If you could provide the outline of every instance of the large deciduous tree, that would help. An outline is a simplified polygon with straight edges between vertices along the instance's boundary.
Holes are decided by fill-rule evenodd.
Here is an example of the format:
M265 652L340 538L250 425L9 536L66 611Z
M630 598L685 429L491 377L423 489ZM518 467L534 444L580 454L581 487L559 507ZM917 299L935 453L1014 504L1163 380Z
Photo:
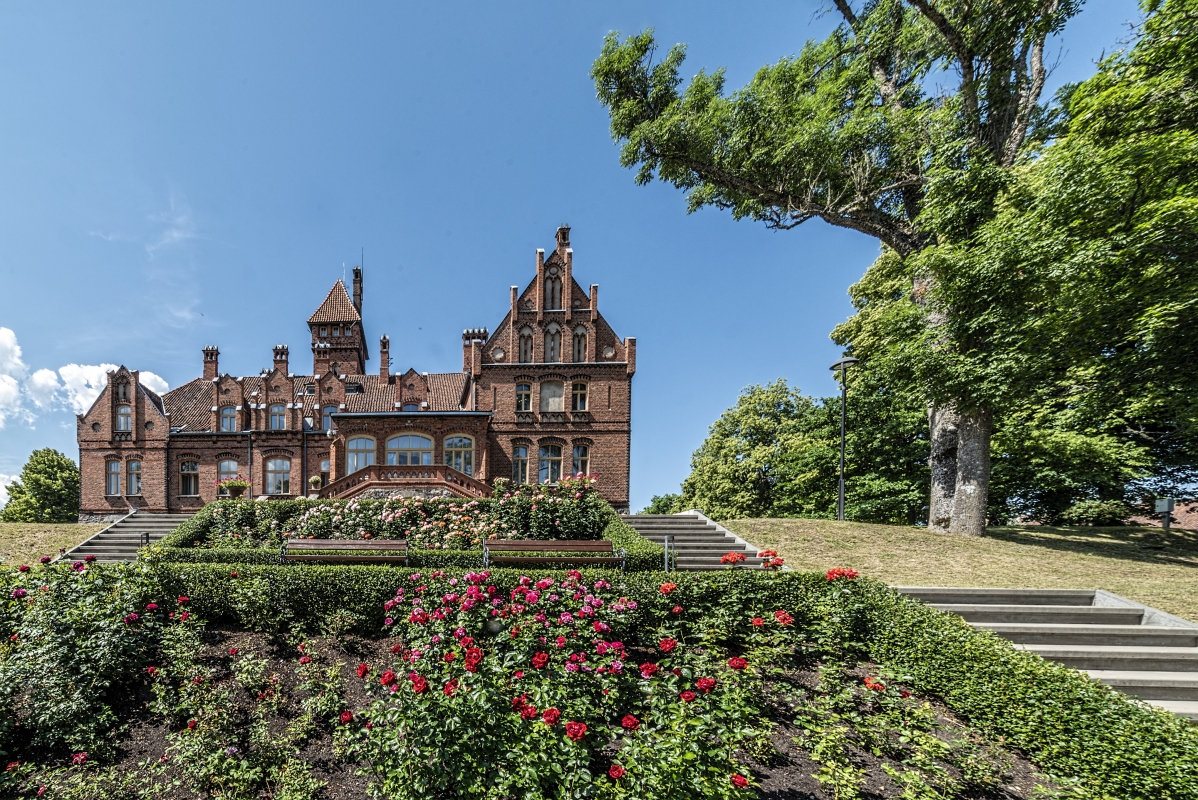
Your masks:
M655 42L651 31L623 40L611 34L592 70L600 101L609 109L613 138L623 143L622 164L638 167L636 180L643 184L657 177L687 191L689 209L711 205L776 228L792 228L813 218L874 236L901 261L941 242L968 242L980 225L993 216L995 201L1040 115L1039 102L1045 79L1044 44L1079 7L1075 0L964 2L960 0L876 0L856 9L846 0L834 0L845 23L823 42L809 42L798 55L761 69L747 86L726 96L722 71L698 74L680 94L684 47L675 45L661 62L653 63ZM939 381L925 384L931 439L931 496L929 522L931 528L980 535L985 527L993 399L984 391L950 394ZM905 289L920 312L911 322L934 335L922 337L927 347L950 354L958 347L946 325L953 313L952 305L930 303L938 284L937 261L928 258ZM940 93L929 83L942 72L956 76L953 90Z
M39 523L77 522L80 502L80 472L76 464L65 455L51 448L45 448L33 452L23 468L19 478L8 486L9 500L0 512L0 520L7 522L32 522Z

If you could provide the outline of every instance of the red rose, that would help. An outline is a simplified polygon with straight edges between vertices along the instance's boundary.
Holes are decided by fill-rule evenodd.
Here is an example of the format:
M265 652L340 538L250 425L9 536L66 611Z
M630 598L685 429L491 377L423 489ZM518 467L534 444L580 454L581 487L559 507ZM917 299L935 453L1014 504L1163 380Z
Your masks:
M546 724L551 727L555 726L560 719L562 713L557 709L552 707L542 711L542 718Z
M422 676L418 675L414 675L411 680L414 691L418 694L424 693L428 688L428 681Z
M730 778L732 785L737 788L746 788L749 784L748 780L743 776L739 774L733 774Z
M826 578L828 581L832 581L842 578L850 580L856 579L859 574L855 571L850 569L837 567L830 570L826 573Z
M353 718L353 713L347 710L342 712L340 716L340 720L341 724L347 724L351 722Z
M158 671L158 668L154 666L149 666L146 671L151 677L155 677Z
M532 658L532 666L537 669L543 669L547 664L549 660L549 655L543 652L537 652Z
M443 693L445 696L452 697L460 685L458 679L451 679L443 686Z
M454 661L457 655L451 651L444 654L443 659L446 663Z
M239 576L238 572L237 571L234 571L230 572L230 577L234 578L238 578Z
M385 686L389 686L397 682L397 676L393 671L387 670L380 676L379 683Z
M230 648L228 652L229 656L236 656L238 653L238 649L236 648Z
M186 596L179 596L176 601L180 604L184 604L189 602L190 598Z
M682 606L676 606L672 608L672 613L677 614L681 614L684 610Z
M520 715L523 720L528 721L535 719L538 715L538 712L536 708L530 704L525 704L519 711Z
M688 691L684 691L680 694L680 698L686 703L689 703L696 699L696 695L692 691L686 690Z
M401 652L403 648L401 644L395 644L390 648L390 652L397 655Z
M18 567L18 571L24 573L24 572L28 572L30 571L30 567L26 565L21 565Z
M900 697L903 699L907 699L911 696L909 691L905 690L901 690L900 693Z
M571 721L566 723L566 735L573 741L577 742L582 740L586 733L587 727L584 723Z
M464 648L470 648L474 643L474 638L469 636L465 636L461 638L459 644Z
M72 760L72 765L80 766L86 763L88 759L88 754L85 752L81 752L73 755Z
M725 554L721 557L721 563L734 565L742 561L746 560L747 557L741 552L732 551Z
M477 672L478 665L482 659L482 652L480 648L473 647L466 650L464 668L471 673Z
M659 649L664 653L671 653L677 646L678 642L671 638L664 638L659 643Z
M794 622L794 618L790 614L783 610L774 611L774 617L781 625L786 626L791 624Z
M627 730L632 731L639 729L641 723L633 714L628 714L623 717L621 724L623 728Z
M660 587L660 592L664 595L668 595L677 588L677 584L668 582L665 582Z
M189 617L189 612L185 611L180 614L180 620L182 621L186 621Z
M642 678L649 679L661 669L656 663L647 662L640 665L640 671Z
M696 682L696 687L705 693L709 693L714 688L716 683L715 679L705 677L703 678L699 678Z
M299 661L300 664L306 664L310 663L310 657L305 655L300 658Z
M626 770L622 766L613 763L609 769L608 776L614 780L618 780L626 774Z
M20 763L15 761L11 762L7 765L6 771L10 772L15 770L19 767Z
M359 663L356 669L357 674L359 678L365 678L370 668L368 664L363 663Z
M765 622L763 618L759 617L756 617L751 620L753 626L759 627L764 626Z
M735 657L728 660L728 666L734 670L742 670L747 667L747 663L746 659L739 657Z
M193 719L194 720L189 720L187 724L187 728L190 730L195 728L197 724L197 721Z

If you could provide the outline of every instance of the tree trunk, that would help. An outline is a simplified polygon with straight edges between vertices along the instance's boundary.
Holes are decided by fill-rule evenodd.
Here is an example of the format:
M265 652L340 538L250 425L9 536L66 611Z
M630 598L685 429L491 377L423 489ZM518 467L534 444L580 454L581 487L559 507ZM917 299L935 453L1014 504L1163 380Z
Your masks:
M990 441L992 430L992 412L988 409L980 409L958 417L955 494L952 503L952 516L949 528L952 533L974 536L983 536L985 532L988 491L990 476Z
M948 532L952 521L957 475L957 440L959 418L953 406L932 406L928 408L931 445L929 461L931 472L931 490L928 519L928 529L939 532Z

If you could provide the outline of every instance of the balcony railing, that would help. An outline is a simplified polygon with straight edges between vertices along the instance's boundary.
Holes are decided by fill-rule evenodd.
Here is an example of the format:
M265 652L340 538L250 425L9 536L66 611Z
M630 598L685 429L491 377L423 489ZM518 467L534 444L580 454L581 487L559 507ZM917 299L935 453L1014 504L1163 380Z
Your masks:
M355 496L370 489L379 488L445 488L457 496L474 498L491 496L491 488L486 484L450 467L442 465L394 466L371 465L341 478L323 487L318 494L322 498L345 498Z

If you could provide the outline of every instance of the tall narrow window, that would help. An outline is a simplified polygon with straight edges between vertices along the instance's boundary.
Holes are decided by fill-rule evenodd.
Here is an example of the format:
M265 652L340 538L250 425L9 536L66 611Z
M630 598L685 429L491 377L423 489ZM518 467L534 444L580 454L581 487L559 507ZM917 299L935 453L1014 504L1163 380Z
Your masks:
M576 363L587 362L587 335L586 328L582 326L578 326L574 331L573 340L573 356L572 361Z
M325 459L320 462L320 484L322 488L327 485L328 485L330 477L331 463L329 459Z
M273 495L290 494L290 460L285 458L266 460L266 492Z
M386 445L386 465L397 466L432 465L432 439L418 435L402 435L388 439Z
M519 336L519 363L531 363L533 359L533 332L531 328L527 326L521 329Z
M226 406L221 408L219 413L220 417L220 431L231 432L237 430L237 422L236 409L231 406Z
M111 496L116 496L120 495L121 472L121 463L118 461L106 461L106 495Z
M539 472L539 484L557 484L561 478L562 456L562 448L557 445L544 445L540 447Z
M564 410L563 405L563 384L559 381L545 381L540 384L540 396L539 409L541 413L554 412L561 412Z
M328 334L328 330L327 327L321 327L320 329L319 336L322 337L327 338Z
M512 465L512 480L514 484L521 485L528 482L528 448L525 446L516 446L513 448Z
M562 283L558 268L555 266L549 268L548 275L545 280L545 310L558 310L562 309Z
M575 382L572 386L571 410L577 412L582 412L587 410L587 391L588 387L585 382Z
M132 415L131 406L127 405L119 405L117 411L116 430L122 432L127 432L132 430Z
M357 437L349 439L347 447L347 464L346 475L351 474L375 463L375 440L369 437Z
M329 405L322 408L322 429L328 431L333 429L333 421L332 416L337 410L336 406Z
M229 479L237 477L239 473L239 466L237 460L222 460L218 462L218 481L222 482ZM223 488L218 491L218 495L227 496L228 492Z
M518 412L526 412L531 411L531 388L530 384L523 383L516 386L516 405L515 410Z
M589 468L589 447L585 445L576 445L573 449L573 460L572 469L574 475L588 475L590 471Z
M275 404L270 406L270 430L282 430L286 429L286 406L283 404Z
M333 326L332 331L332 337L340 337L340 326Z
M559 327L556 323L551 323L546 330L544 341L544 363L557 363L561 361L561 331Z
M180 494L183 496L197 496L200 494L199 487L199 463L196 461L183 461L180 466Z
M464 436L446 437L444 445L444 464L467 475L472 475L473 439Z
M122 381L116 385L117 397L118 401L127 402L130 400L129 391L129 383Z
M127 476L126 491L128 496L137 496L141 495L141 462L136 460L127 462Z

